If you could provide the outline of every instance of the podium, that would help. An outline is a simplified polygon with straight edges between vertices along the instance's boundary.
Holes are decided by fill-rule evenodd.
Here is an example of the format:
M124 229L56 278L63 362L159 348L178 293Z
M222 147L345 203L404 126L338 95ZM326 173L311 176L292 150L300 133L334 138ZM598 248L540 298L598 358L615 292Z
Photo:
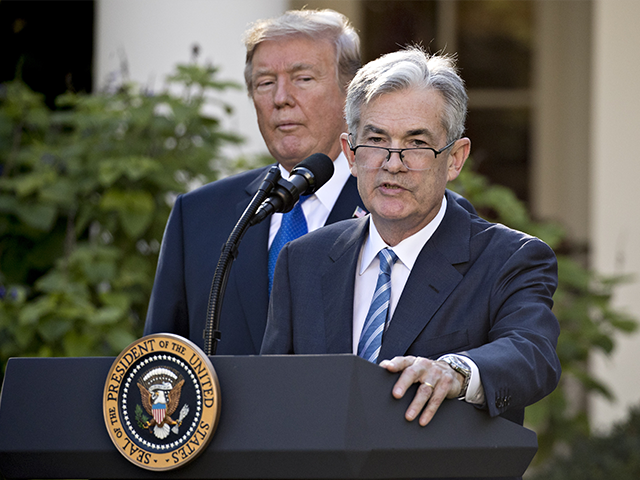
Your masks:
M158 478L202 479L377 479L400 478L511 477L523 475L538 448L535 432L502 418L490 418L486 412L460 401L445 400L431 423L424 428L403 418L416 386L400 401L390 395L397 376L354 355L325 355L320 356L209 357L218 375L221 391L221 414L217 430L207 449L192 462L176 470L157 472L142 469L127 461L111 441L103 420L102 399L106 376L115 358L14 358L9 360L0 399L0 473L7 478L92 478L135 479Z

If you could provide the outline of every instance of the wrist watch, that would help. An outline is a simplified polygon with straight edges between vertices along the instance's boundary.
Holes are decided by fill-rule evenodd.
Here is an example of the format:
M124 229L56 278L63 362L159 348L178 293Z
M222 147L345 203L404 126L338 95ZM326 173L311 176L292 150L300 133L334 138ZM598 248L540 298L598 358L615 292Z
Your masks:
M464 378L458 398L465 398L471 376L471 369L469 365L463 359L456 355L449 354L441 357L437 360L447 362L451 368L462 375Z

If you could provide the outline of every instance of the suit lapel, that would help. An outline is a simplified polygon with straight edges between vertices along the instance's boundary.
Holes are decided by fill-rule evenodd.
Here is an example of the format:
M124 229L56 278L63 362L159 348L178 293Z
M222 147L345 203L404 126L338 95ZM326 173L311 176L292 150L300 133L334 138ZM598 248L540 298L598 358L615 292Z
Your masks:
M231 276L228 287L237 289L243 311L256 351L260 350L266 324L268 301L268 242L270 223L268 219L255 226L250 227L242 241L234 270L241 272L252 272L252 275ZM351 218L357 206L363 206L357 190L356 178L351 176L347 181L327 220L326 225L345 219ZM257 172L256 178L245 188L247 196L236 204L236 218L240 218L260 186L264 176L271 165ZM334 278L332 286L336 287L335 278L339 278L346 282L350 281L350 286L348 290L338 289L328 297L348 304L344 296L345 291L351 292L351 303L347 310L334 310L338 312L352 312L354 275L341 275ZM337 342L333 345L340 353L351 352L351 343L347 344L346 351L342 342ZM348 330L348 337L340 340L347 342L351 337L351 324L349 321ZM339 261L333 267L342 272L343 266ZM339 319L340 315L333 315L325 318ZM329 304L334 307L337 303L332 300ZM331 328L332 335L338 335ZM357 262L357 250L354 262Z
M238 272L250 272L250 274L232 276L239 295L240 301L256 352L259 352L263 337L266 324L268 300L268 253L267 248L270 223L267 219L255 226L249 228L240 244L239 253L236 261L237 265L234 269ZM269 167L266 167L245 189L248 196L236 204L236 218L240 219L242 215L260 186L264 176Z
M326 341L326 353L352 353L353 307L355 273L360 249L368 231L368 217L353 222L351 226L340 235L329 251L328 265L322 276L322 295L324 307L324 314Z
M441 224L432 237L423 248L416 261L387 330L384 335L379 360L392 358L398 355L404 355L421 332L426 328L441 306L464 277L453 265L469 261L470 222L468 213L454 201L448 200L447 212Z

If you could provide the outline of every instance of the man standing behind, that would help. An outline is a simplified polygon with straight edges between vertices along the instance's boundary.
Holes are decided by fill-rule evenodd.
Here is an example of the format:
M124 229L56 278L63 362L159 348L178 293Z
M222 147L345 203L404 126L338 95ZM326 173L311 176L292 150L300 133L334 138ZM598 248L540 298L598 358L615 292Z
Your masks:
M462 137L467 107L467 94L450 58L428 55L416 47L383 56L361 68L349 87L345 109L349 134L341 135L342 147L370 216L331 225L290 243L281 251L275 276L262 354L319 354L352 352L400 375L391 394L400 399L414 382L420 385L404 417L410 421L418 418L421 425L429 423L444 398L460 398L522 424L524 407L544 397L556 387L561 371L555 349L560 327L550 308L557 283L557 267L554 253L540 239L485 221L463 209L445 189L447 182L457 178L470 152L470 139Z
M244 36L247 50L245 78L249 94L256 109L260 131L272 156L276 159L285 179L294 166L313 153L324 153L334 161L335 173L327 183L301 205L303 229L311 231L328 224L351 217L362 204L357 191L356 180L350 174L347 160L341 152L340 135L345 129L343 111L347 85L360 66L359 38L346 17L332 10L317 11L290 11L278 18L254 23ZM221 250L235 224L258 189L269 167L264 167L214 182L177 198L165 231L144 333L171 332L189 338L202 347L210 286ZM216 353L238 355L259 353L266 322L269 291L268 267L274 268L279 248L290 239L278 234L284 216L276 213L271 219L249 229L240 245L238 258L231 272L222 308L220 327L222 337Z

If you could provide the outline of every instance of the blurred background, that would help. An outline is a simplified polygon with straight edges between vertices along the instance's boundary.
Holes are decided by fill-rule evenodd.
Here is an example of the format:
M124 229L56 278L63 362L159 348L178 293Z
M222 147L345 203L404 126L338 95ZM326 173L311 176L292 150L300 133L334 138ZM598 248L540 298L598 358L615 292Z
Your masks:
M364 62L410 43L420 43L432 52L455 53L471 99L466 135L472 139L471 165L467 168L493 185L508 189L514 198L481 199L489 188L470 179L458 187L501 219L501 206L526 209L526 225L549 225L550 244L574 266L562 296L586 290L591 302L574 301L571 311L590 317L590 323L569 323L576 314L566 314L567 331L576 331L562 346L573 359L559 405L549 405L538 415L561 431L567 425L548 412L553 408L578 421L587 434L610 435L612 426L628 420L630 410L640 402L640 336L634 332L633 319L640 318L640 199L634 185L640 171L633 141L640 138L640 28L640 3L636 0L428 0L418 1L176 0L0 1L0 111L0 214L0 297L0 335L12 340L0 345L3 363L12 355L102 354L103 334L113 350L139 335L164 223L175 193L259 162L267 155L243 81L244 51L241 36L249 23L294 8L331 8L347 15L361 35ZM57 316L64 298L75 305L96 297L102 305L68 313L64 329ZM84 314L99 318L90 327L101 334L71 333L71 324ZM64 281L52 274L52 268L62 268L55 275L84 270L81 286L54 287ZM116 249L121 237L135 246L126 256ZM117 141L136 146L132 152L114 154ZM95 174L97 183L82 190L79 179ZM112 333L121 316L129 326L118 335ZM78 158L76 178L70 160L61 168L59 158ZM147 155L154 143L159 138L162 155ZM29 158L48 171L35 174ZM115 127L111 140L95 137ZM63 348L42 345L63 338ZM22 90L12 82L16 77L29 88ZM180 120L179 109L193 109ZM43 294L49 303L32 301ZM29 332L40 329L38 340ZM140 256L149 260L137 266Z

